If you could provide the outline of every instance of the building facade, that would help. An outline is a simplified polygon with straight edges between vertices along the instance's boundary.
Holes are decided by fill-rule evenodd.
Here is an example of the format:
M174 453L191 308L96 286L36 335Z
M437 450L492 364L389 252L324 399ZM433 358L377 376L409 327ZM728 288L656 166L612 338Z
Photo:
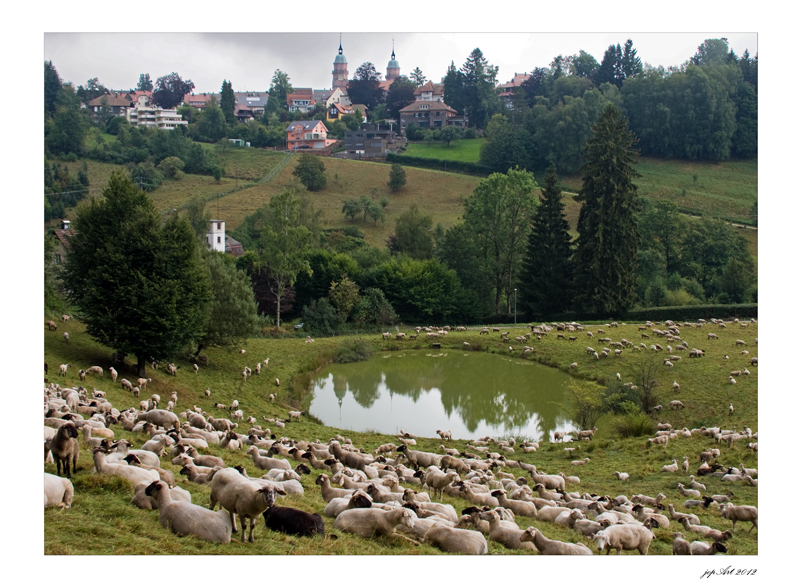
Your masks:
M383 126L375 124L362 124L361 128L356 131L345 131L344 148L346 154L346 158L366 158L385 157L386 153L395 142L396 138L396 132L392 131L389 126Z
M175 110L166 109L159 107L155 107L143 106L138 103L135 107L129 108L126 112L126 117L131 126L143 126L169 130L181 125L188 125L187 121L182 119L181 115Z
M340 37L340 43L337 55L334 60L332 74L332 89L341 88L344 94L347 94L348 74L347 63L346 58L343 54Z
M405 130L411 122L422 128L441 128L448 126L467 127L467 118L464 116L459 116L456 110L440 101L417 100L399 111L400 115L401 130Z
M323 149L337 141L327 138L328 130L322 122L317 120L299 121L293 122L286 128L287 136L287 148L290 150L306 150Z

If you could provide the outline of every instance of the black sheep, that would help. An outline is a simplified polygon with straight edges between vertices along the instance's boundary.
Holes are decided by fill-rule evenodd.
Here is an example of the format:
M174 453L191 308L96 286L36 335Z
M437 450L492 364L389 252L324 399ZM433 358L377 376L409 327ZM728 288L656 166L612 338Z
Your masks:
M272 506L262 513L264 518L266 527L270 529L284 533L302 536L325 535L324 523L320 515L317 513L310 514L304 511L288 507Z

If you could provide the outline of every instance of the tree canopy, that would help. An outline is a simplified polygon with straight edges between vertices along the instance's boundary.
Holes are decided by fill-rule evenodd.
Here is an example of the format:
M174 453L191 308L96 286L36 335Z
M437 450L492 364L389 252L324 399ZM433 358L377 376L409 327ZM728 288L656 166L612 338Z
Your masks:
M77 211L73 226L76 233L70 240L70 246L62 276L69 300L80 308L79 313L93 339L123 354L132 354L137 357L138 371L143 377L146 362L152 359L171 359L182 348L199 337L206 323L208 306L211 296L208 273L201 260L197 241L189 222L172 214L163 224L152 201L123 174L115 171L103 193L103 199L95 199Z
M182 104L185 95L191 93L195 86L193 82L188 79L184 81L178 73L172 72L171 74L158 78L155 85L152 95L153 102L160 107L168 109L173 109Z

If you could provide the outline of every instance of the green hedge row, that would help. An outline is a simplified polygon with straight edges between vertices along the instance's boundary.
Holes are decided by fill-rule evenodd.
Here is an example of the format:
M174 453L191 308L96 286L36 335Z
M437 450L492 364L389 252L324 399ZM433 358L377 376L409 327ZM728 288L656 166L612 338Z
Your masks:
M400 155L393 153L387 153L386 158L387 162L392 163L398 163L402 165L433 169L476 174L486 176L494 172L492 168L481 164L461 161L447 160Z

